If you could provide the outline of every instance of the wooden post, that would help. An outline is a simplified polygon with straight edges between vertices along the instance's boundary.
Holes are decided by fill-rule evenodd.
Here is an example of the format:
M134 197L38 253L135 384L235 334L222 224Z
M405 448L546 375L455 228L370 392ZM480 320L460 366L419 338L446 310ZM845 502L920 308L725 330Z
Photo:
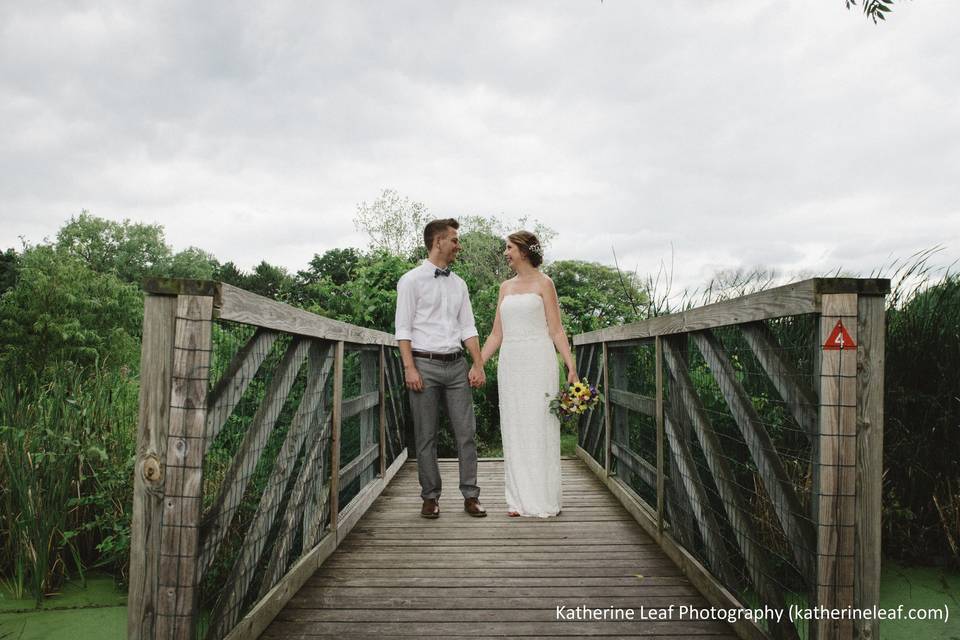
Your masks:
M611 441L611 416L610 411L612 405L610 401L611 389L608 354L608 347L606 341L602 345L602 368L605 391L604 398L604 460L603 460L605 476L609 476L611 469L611 461L612 453L610 445ZM592 456L595 452L590 452Z
M858 344L858 294L823 294L819 333L820 357L820 401L817 468L813 490L815 507L814 520L817 525L817 572L816 605L830 609L842 609L854 606L854 566L857 474L857 416L858 412L857 351L850 343ZM852 620L821 620L816 623L817 640L853 638ZM846 332L840 339L834 338L841 323Z
M376 351L364 350L359 353L360 367L360 395L380 391L379 397L382 398L382 391L379 384L379 349ZM375 416L373 406L360 414L360 451L363 452L373 445L378 429L378 420ZM360 477L361 489L374 479L374 467L370 466L361 472ZM383 405L378 401L378 408Z
M340 465L341 432L343 393L344 342L339 340L336 344L334 367L334 380L332 410L331 468L329 506L330 504L330 530L336 530L338 519L339 506L338 502Z
M202 473L212 332L213 297L207 296L179 295L177 303L166 461L164 476L164 497L159 546L159 598L157 603L155 637L163 639L193 640L197 618L199 525L201 506Z
M148 640L155 637L156 607L159 596L158 585L160 530L164 500L164 476L169 418L170 396L177 297L146 294L144 304L144 319L141 358L139 413L131 533L130 576L127 633L129 640Z
M856 531L854 582L854 606L858 609L868 609L879 604L881 556L881 527L884 409L885 309L884 296L862 295L858 299L858 320L857 327L858 345L857 416ZM857 620L855 624L856 637L867 640L880 637L878 621Z
M658 532L663 533L665 498L664 493L665 479L664 458L664 408L663 385L662 350L662 337L658 335L655 339L655 366L656 406L655 410L656 430L656 463L657 475L656 479L657 519Z
M378 385L379 393L378 410L379 428L379 455L380 459L379 472L380 478L384 477L386 470L386 441L387 437L386 424L386 410L385 369L386 364L385 357L385 347L381 346L379 350L379 378Z

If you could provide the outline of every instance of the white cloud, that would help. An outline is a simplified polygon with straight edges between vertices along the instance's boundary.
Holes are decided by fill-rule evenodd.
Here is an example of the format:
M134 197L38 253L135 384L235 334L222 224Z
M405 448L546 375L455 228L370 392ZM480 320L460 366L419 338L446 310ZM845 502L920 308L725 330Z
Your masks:
M876 26L838 0L802 6L777 1L650 4L572 1L523 3L276 3L254 8L232 3L33 3L0 7L0 248L53 235L66 218L84 208L99 216L162 223L176 248L197 245L248 268L263 259L297 270L317 251L364 242L351 223L356 204L389 187L424 203L437 215L479 214L530 215L559 230L552 256L611 262L613 245L623 267L651 273L672 255L677 285L697 285L715 269L766 265L785 271L824 272L837 266L866 273L895 256L943 243L946 262L960 256L960 53L945 0L897 5L888 23Z

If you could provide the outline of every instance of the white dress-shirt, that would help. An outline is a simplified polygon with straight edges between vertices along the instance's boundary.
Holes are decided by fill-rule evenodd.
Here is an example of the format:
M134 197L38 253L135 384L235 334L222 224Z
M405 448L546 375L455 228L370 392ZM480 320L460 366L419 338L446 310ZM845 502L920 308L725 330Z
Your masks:
M410 340L413 350L444 354L459 352L462 347L462 342L478 334L466 283L452 271L449 276L435 276L436 266L426 259L422 265L410 270L401 277L397 286L397 300L395 320L396 340Z

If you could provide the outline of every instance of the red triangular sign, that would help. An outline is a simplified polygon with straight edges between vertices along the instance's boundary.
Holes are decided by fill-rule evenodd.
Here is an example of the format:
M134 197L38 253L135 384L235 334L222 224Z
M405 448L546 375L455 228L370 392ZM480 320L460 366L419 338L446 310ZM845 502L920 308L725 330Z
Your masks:
M823 345L823 349L828 350L849 350L856 349L856 344L844 326L842 321L838 320L836 325Z

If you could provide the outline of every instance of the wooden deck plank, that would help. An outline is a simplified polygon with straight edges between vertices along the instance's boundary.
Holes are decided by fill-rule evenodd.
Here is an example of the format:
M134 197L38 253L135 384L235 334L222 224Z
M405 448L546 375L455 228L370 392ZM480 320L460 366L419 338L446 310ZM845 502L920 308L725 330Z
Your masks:
M341 587L368 586L397 587L483 587L491 585L498 587L582 587L593 586L632 587L637 585L654 586L677 586L685 588L692 588L684 576L636 576L574 577L538 576L508 577L498 576L492 579L488 577L437 575L422 577L409 576L401 573L393 576L377 575L356 575L342 576L335 573L319 571L305 583L311 586L322 586L337 585Z
M468 608L435 610L431 609L397 609L384 611L377 609L361 609L301 609L284 611L278 619L286 622L297 621L326 622L363 622L375 616L380 622L451 622L455 621L474 622L555 622L555 610L543 609L517 609L513 610Z
M517 545L510 540L499 540L500 544L487 545L481 542L465 544L461 540L457 545L452 541L448 544L431 544L427 549L428 553L441 552L472 553L520 553L533 552L574 553L602 553L633 552L654 546L635 543L631 544L614 543L578 544L573 541L563 541L551 544L543 544L537 539L524 539L525 544ZM407 545L399 541L391 541L387 545L373 538L358 543L354 542L340 546L345 551L401 553L413 550L420 552L423 545L422 541L407 541Z
M596 637L601 636L660 636L668 634L684 638L721 635L733 638L724 625L713 622L669 621L665 622L645 621L624 621L610 622L588 621L581 622L567 621L503 622L499 621L483 622L462 622L456 620L449 622L337 622L319 623L312 621L279 621L269 627L262 637L291 639L330 636L344 637L348 634L362 634L355 637L381 637L393 635L411 637L441 637L445 638L481 636L514 638L545 635L563 637L569 635Z
M512 598L587 597L638 597L696 596L698 592L689 585L666 585L658 584L646 585L638 578L634 585L626 586L621 585L569 586L464 586L406 586L398 587L337 585L335 594L354 598L381 596L386 599L397 598L441 598L449 594L452 598L475 597L496 597L506 600ZM332 591L327 586L307 583L290 603L297 602L295 608L309 608L315 597L329 595Z
M642 633L625 634L621 633L603 636L593 635L536 635L537 640L591 640L598 637L602 637L608 640L614 640L652 637L654 635L660 640L686 640L691 636L670 634L663 635L646 632ZM333 635L304 634L300 633L288 636L262 636L266 638L289 638L293 640L307 640L312 638L329 637L334 637L338 640L367 640L372 636L362 633L337 633ZM453 635L444 637L451 638L463 638L468 637L472 640L504 640L504 638L527 637L532 636L519 636L512 633L504 636L488 635ZM697 634L697 638L708 638L712 640L738 640L737 636L726 634ZM376 634L377 640L410 640L411 635L397 635L391 634Z
M556 606L637 609L687 605L704 608L706 601L596 477L577 459L562 460L563 510L557 518L507 518L503 489L503 461L482 460L477 479L489 517L479 520L464 513L458 491L458 462L440 460L441 475L449 492L441 499L441 517L435 521L419 518L420 500L415 461L405 465L340 546L285 607L261 637L265 638L372 637L539 637L735 637L729 626L715 622L675 618L667 621L558 621Z
M494 578L491 584L498 584L499 579L505 578L503 569L487 567L467 571L460 569L440 569L431 567L410 569L388 567L390 568L358 568L349 572L349 576L410 577L434 577L438 579L455 577ZM582 566L568 567L530 567L523 571L523 576L534 578L567 577L635 577L639 573L628 568ZM681 576L681 573L669 559L648 563L656 571L638 572L645 577ZM337 568L336 573L344 574L341 568Z
M487 597L464 594L457 596L407 596L394 592L376 596L358 596L337 594L337 590L326 588L310 593L311 601L305 602L295 596L283 611L289 612L295 609L308 609L325 608L329 609L374 608L382 610L405 609L424 609L434 611L445 609L467 609L472 607L488 609L537 609L554 610L558 606L573 608L581 605L592 608L618 607L627 608L643 606L647 608L667 608L672 604L677 605L702 606L703 600L699 595L689 595L639 596L635 595L594 597L590 595L578 595L535 597Z
M504 551L500 548L475 550L468 547L457 549L430 547L414 551L406 550L399 552L379 549L375 550L345 550L338 556L347 561L359 559L364 557L379 560L421 561L428 557L442 561L461 559L466 555L476 556L479 561L494 560L504 555ZM521 549L502 559L512 561L535 560L547 559L556 561L557 556L577 555L586 553L596 555L585 546L576 551L550 550L533 550ZM638 559L659 557L659 549L648 545L640 548L605 552L602 557L610 559L615 558Z

